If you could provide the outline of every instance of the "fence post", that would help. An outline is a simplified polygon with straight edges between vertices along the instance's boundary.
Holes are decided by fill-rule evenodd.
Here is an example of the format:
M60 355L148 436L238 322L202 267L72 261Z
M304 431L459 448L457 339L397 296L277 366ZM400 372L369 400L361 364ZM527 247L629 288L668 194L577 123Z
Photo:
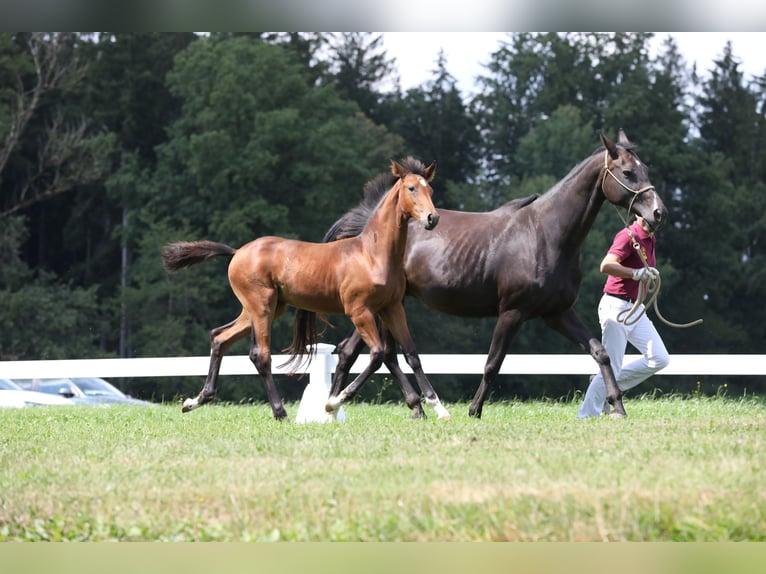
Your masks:
M334 345L319 342L316 349L316 353L308 369L309 381L300 400L295 422L301 424L308 422L318 422L323 423L336 421L345 422L345 413L342 406L334 413L327 413L324 408L331 389L332 374L337 364L337 356L332 354Z

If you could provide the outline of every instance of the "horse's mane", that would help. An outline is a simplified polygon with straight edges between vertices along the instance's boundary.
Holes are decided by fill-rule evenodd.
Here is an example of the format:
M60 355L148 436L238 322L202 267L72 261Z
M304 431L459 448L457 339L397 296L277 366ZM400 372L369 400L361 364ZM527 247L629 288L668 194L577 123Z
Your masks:
M564 188L566 183L570 182L578 177L580 173L584 170L597 155L603 154L605 150L605 146L600 146L593 151L589 156L582 160L577 164L561 179L556 182L544 195L554 195L557 190ZM624 145L620 144L628 150L634 150L636 146L629 142Z
M324 243L359 235L384 196L393 186L397 179L390 171L379 174L365 184L363 190L364 194L362 202L348 211L332 225L323 238ZM421 161L410 156L399 162L409 173L426 177L425 171L426 167Z
M600 146L593 151L592 154L584 159L571 170L568 175L563 178L564 180L574 176L584 169L584 168L596 155L605 153L605 146ZM632 142L626 141L616 144L628 151L635 156L638 146Z

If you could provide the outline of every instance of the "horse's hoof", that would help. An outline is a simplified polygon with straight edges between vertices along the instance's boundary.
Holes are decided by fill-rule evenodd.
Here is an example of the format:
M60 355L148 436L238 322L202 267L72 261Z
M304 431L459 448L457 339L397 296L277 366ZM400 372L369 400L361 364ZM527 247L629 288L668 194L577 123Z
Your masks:
M451 417L450 413L443 406L440 402L434 405L438 420L449 420Z
M612 411L607 415L609 418L618 419L627 419L627 415L623 413L620 413L616 411Z
M330 397L327 401L325 405L325 411L329 413L335 412L340 406L341 402L338 397Z
M187 413L199 406L197 399L192 399L188 398L183 401L182 407L182 413Z

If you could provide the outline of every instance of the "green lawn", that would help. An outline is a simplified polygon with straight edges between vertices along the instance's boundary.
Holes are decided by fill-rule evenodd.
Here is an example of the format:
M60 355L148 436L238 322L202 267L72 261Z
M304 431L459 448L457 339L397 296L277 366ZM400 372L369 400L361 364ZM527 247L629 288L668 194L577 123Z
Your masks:
M451 421L411 421L405 405L350 404L345 407L348 420L342 424L320 425L273 421L268 405L240 406L213 404L184 415L176 404L156 408L96 407L0 409L0 540L281 541L766 541L766 403L761 399L698 398L627 399L628 420L576 420L577 404L570 402L507 402L486 404L482 420L469 419L466 404L447 404L453 416ZM288 404L288 413L294 418L298 405Z

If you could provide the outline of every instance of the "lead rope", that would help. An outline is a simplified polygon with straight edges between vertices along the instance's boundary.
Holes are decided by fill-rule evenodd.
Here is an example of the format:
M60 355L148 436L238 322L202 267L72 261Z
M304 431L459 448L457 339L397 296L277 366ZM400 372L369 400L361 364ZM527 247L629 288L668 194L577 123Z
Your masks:
M617 317L617 321L629 326L635 324L646 312L648 308L653 306L657 317L668 326L676 328L687 328L703 323L703 318L688 323L680 324L669 321L661 314L657 302L661 287L661 277L650 277L646 280L639 281L638 295L631 308L621 311ZM611 173L608 167L608 152L605 156L605 171L602 181L602 189L607 173L624 188L634 194L628 208L628 213L639 194L650 189L654 189L654 186L647 186L637 191L628 187ZM637 239L630 229L627 221L615 205L616 210L632 240L632 246L636 251L644 267L648 269L649 265L644 257ZM649 299L645 300L648 294Z
M618 322L621 322L627 326L635 324L646 312L648 308L653 306L657 316L662 322L671 327L678 328L688 328L702 323L704 319L698 319L688 323L681 324L670 321L665 318L660 311L658 305L657 300L661 287L661 278L658 276L639 281L639 286L637 298L632 307L619 313L617 317ZM642 253L638 241L626 223L626 229L631 237L633 246L640 258L644 267L648 269L649 266ZM650 297L646 300L647 295Z

